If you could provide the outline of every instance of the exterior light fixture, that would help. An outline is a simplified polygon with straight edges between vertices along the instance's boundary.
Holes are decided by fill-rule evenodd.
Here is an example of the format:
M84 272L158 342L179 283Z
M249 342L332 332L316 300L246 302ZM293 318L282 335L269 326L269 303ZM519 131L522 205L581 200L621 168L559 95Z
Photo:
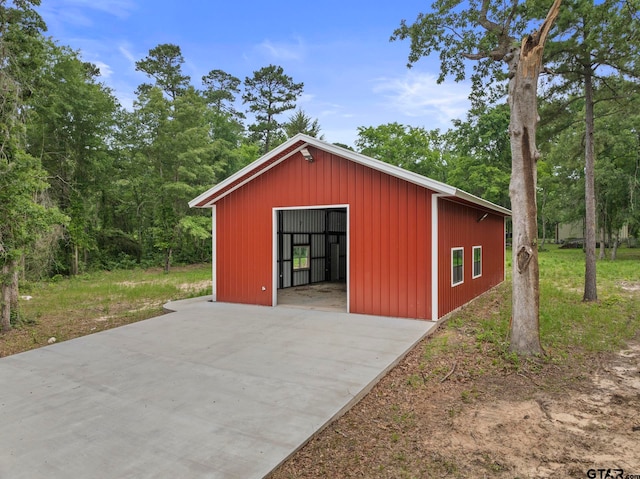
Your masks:
M489 213L485 213L485 214L478 218L477 222L480 222L487 218L488 214Z
M314 160L313 156L311 154L307 148L305 147L300 150L300 152L303 156L308 162L313 162Z

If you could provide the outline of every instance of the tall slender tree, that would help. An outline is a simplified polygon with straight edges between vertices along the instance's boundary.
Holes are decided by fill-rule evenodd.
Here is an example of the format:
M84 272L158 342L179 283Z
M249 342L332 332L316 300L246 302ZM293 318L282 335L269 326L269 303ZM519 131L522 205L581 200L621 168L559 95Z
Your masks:
M296 101L303 91L304 83L295 83L291 77L285 74L281 66L270 65L254 72L253 76L245 79L245 91L242 97L244 103L249 104L249 112L253 113L256 123L249 125L249 130L254 133L262 145L262 152L266 153L273 147L274 139L281 135L282 129L278 119L279 115L296 107Z
M583 301L597 301L596 254L596 191L595 102L595 91L600 89L600 101L605 101L604 90L609 89L609 99L615 99L627 94L617 88L621 84L612 80L612 75L622 75L628 78L640 78L640 66L637 59L640 55L640 3L636 0L616 1L566 0L566 6L558 17L556 31L549 44L545 54L546 61L553 73L547 88L547 95L575 100L577 93L584 98L584 117L585 219L585 277Z
M141 60L136 62L136 70L143 72L155 80L155 84L173 100L180 94L185 91L191 78L182 72L182 67L184 60L179 46L172 44L160 44L150 50L148 56ZM144 84L139 88L148 88L149 84Z
M536 144L538 78L541 70L544 47L550 31L560 10L561 0L555 0L539 29L524 37L519 45L517 39L527 26L528 18L523 17L523 5L517 0L507 3L488 0L468 0L461 9L459 0L440 0L432 4L432 13L420 14L413 26L402 22L391 39L411 39L409 61L413 63L433 52L439 52L441 61L440 82L448 75L453 75L458 80L464 79L466 74L465 60L476 60L473 78L475 85L480 85L487 74L499 79L508 78L508 102L510 110L509 130L512 160L511 179L509 188L513 215L513 280L511 335L511 351L525 355L543 354L539 333L539 277L537 243L536 167L539 154Z

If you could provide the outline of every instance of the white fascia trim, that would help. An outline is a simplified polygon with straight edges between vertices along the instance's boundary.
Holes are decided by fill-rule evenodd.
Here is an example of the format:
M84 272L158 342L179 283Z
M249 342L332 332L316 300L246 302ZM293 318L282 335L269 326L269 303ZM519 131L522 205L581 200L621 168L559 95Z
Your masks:
M216 204L211 207L212 211L212 301L217 302L217 217Z
M466 192L462 190L457 189L454 196L456 197L487 208L503 214L507 216L511 216L511 211L508 209L500 206L476 196Z
M267 154L246 166L222 182L208 190L189 202L189 206L193 207L210 196L221 190L252 170L285 151L297 142L302 142L299 147L272 164L243 181L215 200L216 201L252 180L256 176L267 171L302 149L310 145L333 154L346 158L354 162L429 189L437 193L459 198L500 213L510 216L511 212L507 209L446 184L404 169L347 149L337 146L307 135L299 133ZM206 204L201 207L208 207L212 204Z
M272 292L272 307L277 306L278 286L278 214L279 208L273 208L272 211L272 286L271 284Z
M432 299L431 304L431 320L436 321L439 319L439 307L438 296L439 292L438 275L438 257L439 253L438 242L439 238L438 217L438 198L445 196L441 194L433 194L431 197L431 217L432 221L431 230L431 292Z

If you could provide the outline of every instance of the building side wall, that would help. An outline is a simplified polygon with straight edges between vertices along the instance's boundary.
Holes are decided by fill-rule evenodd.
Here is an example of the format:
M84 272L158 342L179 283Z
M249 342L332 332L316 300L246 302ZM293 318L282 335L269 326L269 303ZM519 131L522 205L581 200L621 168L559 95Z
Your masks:
M504 219L501 215L489 214L482 221L478 221L486 212L469 206L442 199L438 203L438 225L439 229L438 246L439 251L438 290L439 315L442 316L456 309L504 280L505 255ZM464 248L463 259L463 283L452 286L451 248ZM473 279L473 246L482 246L482 276Z
M310 148L315 160L309 164L300 154L296 154L220 200L216 203L217 285L217 301L271 305L273 291L272 276L273 208L349 204L349 269L350 311L354 313L429 319L431 315L430 279L431 263L431 191L323 151Z

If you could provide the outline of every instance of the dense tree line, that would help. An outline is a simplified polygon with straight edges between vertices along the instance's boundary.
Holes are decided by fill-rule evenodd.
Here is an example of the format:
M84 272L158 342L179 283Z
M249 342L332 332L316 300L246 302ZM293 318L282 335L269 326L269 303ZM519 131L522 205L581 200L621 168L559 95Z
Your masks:
M183 72L184 59L179 45L160 44L135 64L149 79L137 87L132 110L123 109L111 90L102 83L96 66L82 61L79 53L45 36L46 26L36 12L40 0L24 0L0 5L0 217L0 246L2 325L6 330L17 317L17 293L20 276L34 280L57 274L71 275L92 269L161 264L168 273L172 264L211 260L210 218L206 211L188 209L187 201L299 132L322 138L320 124L295 106L305 86L287 75L281 66L267 65L243 80L216 68L196 81ZM585 140L593 135L593 151L597 158L594 186L599 230L612 245L621 225L626 224L635 237L640 227L640 132L632 46L637 44L632 21L620 20L610 23L626 34L626 46L615 43L607 29L597 29L601 53L593 46L583 46L584 28L595 29L592 18L624 18L624 12L610 10L587 11L582 7L579 35L571 37L574 18L564 10L549 43L548 61L554 68L540 105L542 123L537 136L543 155L538 165L537 204L542 235L555 224L586 217L585 190L590 186L585 162ZM510 113L504 97L505 77L495 73L495 82L473 90L473 107L465 120L455 120L453 128L444 132L396 123L359 127L355 147L362 153L447 183L510 208L509 185L512 157L509 137ZM607 45L620 54L605 63ZM571 49L591 52L592 57L566 54ZM585 93L585 73L591 72L590 90ZM533 7L528 14L540 16Z

